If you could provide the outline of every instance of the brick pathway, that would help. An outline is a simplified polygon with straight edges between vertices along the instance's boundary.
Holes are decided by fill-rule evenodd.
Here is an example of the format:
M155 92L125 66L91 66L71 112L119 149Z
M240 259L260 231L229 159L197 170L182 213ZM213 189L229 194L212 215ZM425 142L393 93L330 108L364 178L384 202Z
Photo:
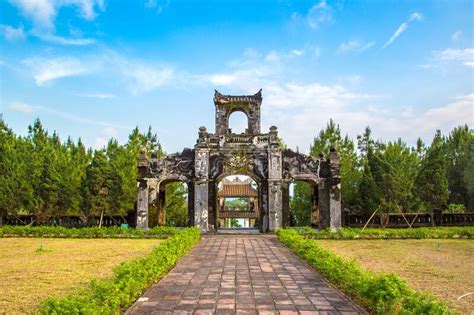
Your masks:
M320 274L311 269L277 240L275 236L267 235L209 235L204 237L197 246L171 270L169 274L145 293L126 313L131 314L279 314L349 314L366 313L345 296L325 282Z

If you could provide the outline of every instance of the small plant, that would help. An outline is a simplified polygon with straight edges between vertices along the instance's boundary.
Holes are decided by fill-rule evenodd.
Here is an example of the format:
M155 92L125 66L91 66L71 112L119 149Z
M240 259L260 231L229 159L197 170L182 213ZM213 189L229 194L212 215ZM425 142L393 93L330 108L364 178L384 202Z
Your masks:
M40 244L35 251L38 252L43 252L44 250L43 246L44 245Z
M436 251L440 252L438 251L441 251L442 247L443 247L441 243L438 242L437 241L435 245Z
M38 313L42 314L119 314L124 312L143 292L171 269L179 259L189 252L194 245L200 240L200 230L197 228L187 228L183 230L174 229L175 235L169 238L164 241L147 256L127 263L123 263L114 269L114 277L102 280L93 280L88 287L79 289L66 297L60 298L50 298L44 301Z
M449 309L445 303L427 293L417 292L410 288L406 282L395 274L376 274L366 271L355 261L345 260L331 251L323 248L316 241L306 238L305 232L289 229L278 229L277 234L280 241L294 251L316 269L324 274L326 278L348 294L356 298L358 302L366 307L374 314L451 314L456 313Z

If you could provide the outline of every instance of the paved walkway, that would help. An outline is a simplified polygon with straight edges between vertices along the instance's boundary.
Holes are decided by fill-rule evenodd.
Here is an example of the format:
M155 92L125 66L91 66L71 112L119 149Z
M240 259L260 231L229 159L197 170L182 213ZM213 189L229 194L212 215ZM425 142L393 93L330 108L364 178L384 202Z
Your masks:
M294 254L280 243L274 235L209 235L204 237L197 246L171 270L169 274L150 289L128 310L129 314L292 314L349 314L365 313L341 293L326 283L320 274L311 269Z

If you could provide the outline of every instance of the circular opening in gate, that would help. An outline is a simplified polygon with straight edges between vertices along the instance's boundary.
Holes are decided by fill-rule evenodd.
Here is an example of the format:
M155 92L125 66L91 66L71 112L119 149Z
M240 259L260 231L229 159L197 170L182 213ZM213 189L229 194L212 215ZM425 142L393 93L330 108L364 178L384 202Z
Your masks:
M217 224L218 228L258 228L260 223L260 205L258 185L251 177L244 175L231 175L223 178L217 185Z

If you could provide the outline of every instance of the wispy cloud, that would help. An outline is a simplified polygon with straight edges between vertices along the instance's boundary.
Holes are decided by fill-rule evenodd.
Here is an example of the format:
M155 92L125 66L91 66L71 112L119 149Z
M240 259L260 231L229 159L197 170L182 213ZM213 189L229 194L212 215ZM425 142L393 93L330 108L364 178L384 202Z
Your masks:
M13 111L16 111L29 114L29 113L33 113L37 111L37 110L35 107L25 103L21 102L11 102L9 105L9 109Z
M147 0L144 5L145 8L150 9L154 9L157 14L161 14L169 5L170 1L168 0Z
M441 51L433 51L428 63L417 65L421 68L426 69L446 69L446 67L454 65L461 65L470 68L474 67L474 48L458 49L448 48Z
M19 112L27 114L34 113L39 113L41 112L56 116L66 120L83 124L99 126L104 127L104 133L111 133L118 129L130 130L133 127L129 126L125 126L120 124L116 124L104 121L100 121L86 118L76 115L62 111L60 111L47 107L39 105L33 105L22 102L11 102L8 107L10 110Z
M462 31L460 30L458 30L454 32L451 36L452 41L455 42L459 41L459 39L460 39L462 35Z
M382 47L381 49L384 49L390 45L404 32L408 29L409 24L413 21L421 21L423 18L422 14L418 13L419 12L415 12L410 15L409 19L401 24L389 39Z
M36 32L32 32L31 34L43 40L48 42L62 45L79 46L84 46L91 45L97 42L96 41L96 40L92 38L70 38L49 34L40 33Z
M31 34L38 37L43 40L53 43L64 45L90 45L95 41L88 38L66 38L55 35L55 20L61 8L71 6L76 8L77 15L84 20L93 21L97 16L99 11L105 11L105 4L103 0L17 0L10 0L11 4L18 8L22 15L31 21L32 26Z
M17 40L21 40L26 38L26 34L25 34L23 25L21 25L17 28L15 28L9 25L5 25L3 24L1 25L0 26L0 30L3 36L6 40L12 41Z
M61 78L81 75L87 73L88 69L83 65L79 59L70 57L61 57L52 59L34 58L26 59L22 62L32 68L33 76L35 81L38 86L43 86L54 80Z
M435 59L440 62L454 61L462 64L467 67L474 67L474 48L462 49L453 49L449 48L442 51L436 52L434 53Z
M353 52L358 53L364 52L365 51L369 49L375 45L375 42L373 41L365 43L357 40L353 40L345 42L344 42L340 44L336 52L338 54L345 54Z
M312 6L307 12L303 15L295 11L291 16L293 21L300 23L302 22L308 25L310 28L315 30L319 28L324 24L331 23L333 19L333 9L325 0L321 0L321 1Z
M130 72L127 71L125 74L129 78L130 82L129 86L133 94L137 94L150 91L161 86L170 81L173 77L174 71L172 68L166 67L157 68L155 67L144 65L134 65L130 70Z
M78 94L78 96L83 97L91 98L104 99L111 99L116 98L116 95L111 93L80 93L82 94Z

